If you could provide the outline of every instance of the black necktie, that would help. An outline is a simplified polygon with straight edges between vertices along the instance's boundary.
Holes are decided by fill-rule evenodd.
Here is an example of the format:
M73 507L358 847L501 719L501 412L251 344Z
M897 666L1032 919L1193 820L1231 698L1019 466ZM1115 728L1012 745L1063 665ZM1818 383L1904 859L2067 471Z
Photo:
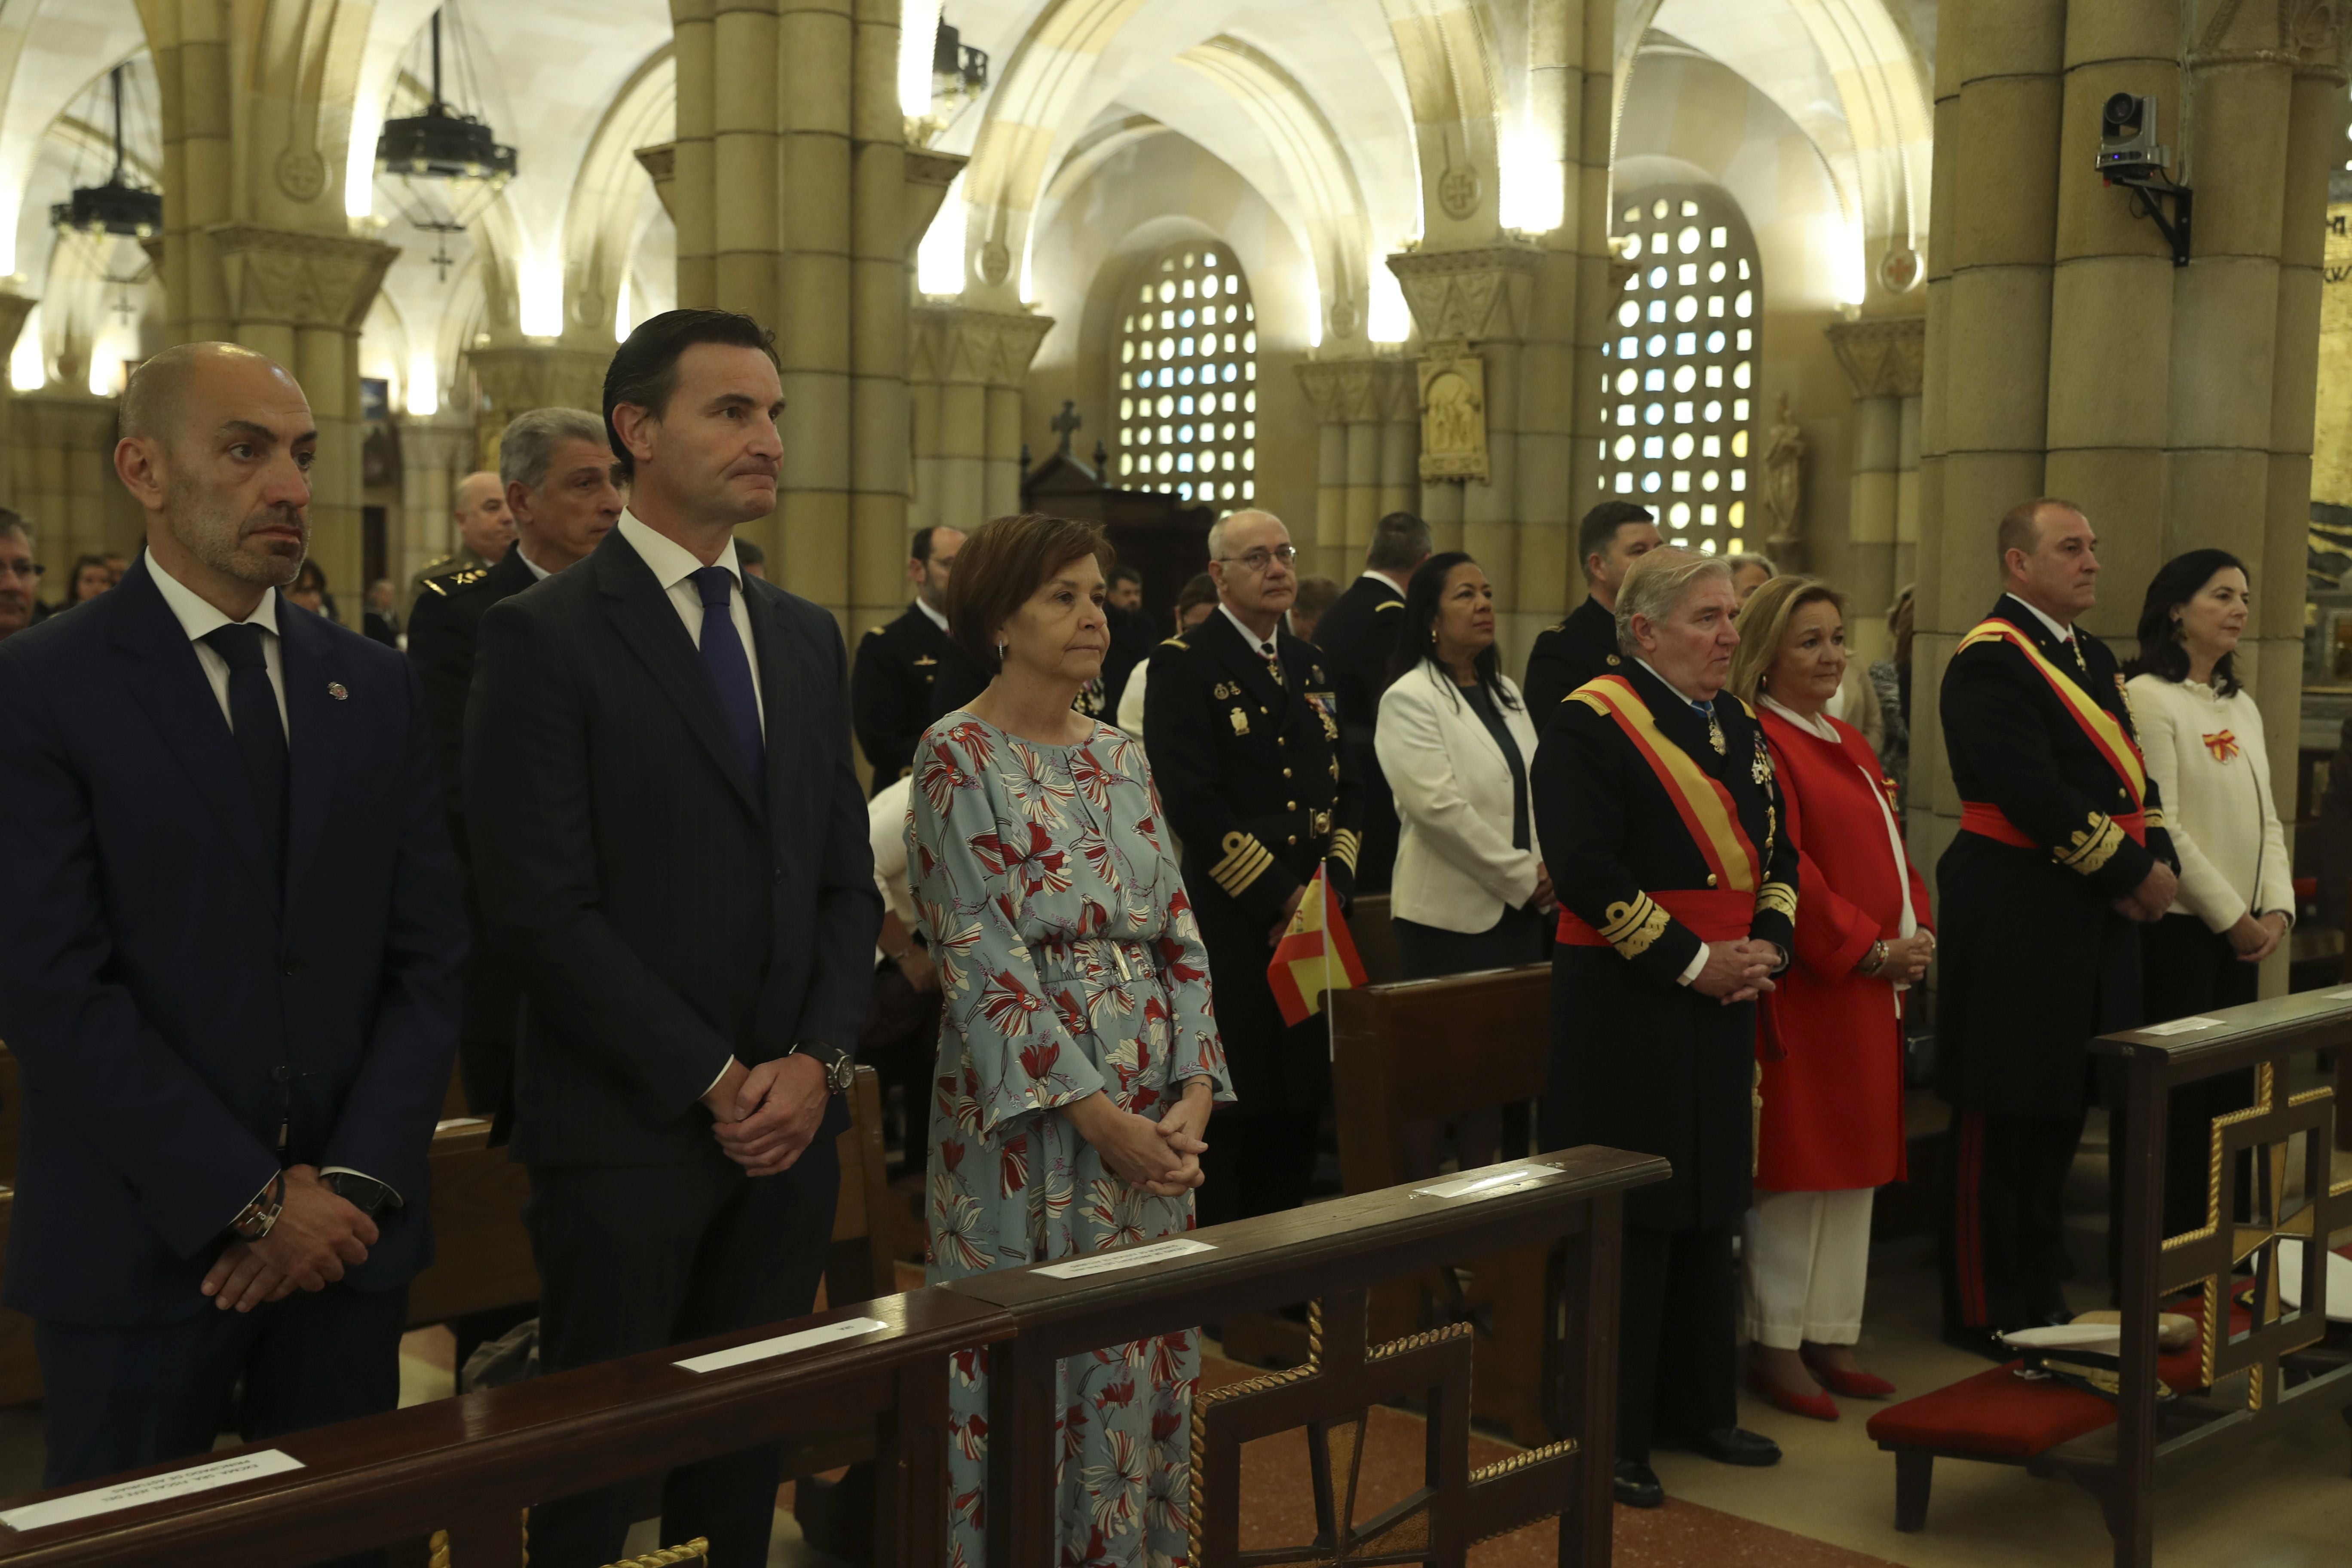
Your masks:
M260 628L248 623L217 626L203 638L228 665L229 717L233 736L246 772L271 859L274 879L281 877L286 826L288 745L276 692L268 672Z
M737 746L756 796L764 800L764 741L753 675L746 651L731 617L731 596L736 586L732 574L721 566L700 568L690 574L705 610L698 648L701 662L712 682L726 724Z

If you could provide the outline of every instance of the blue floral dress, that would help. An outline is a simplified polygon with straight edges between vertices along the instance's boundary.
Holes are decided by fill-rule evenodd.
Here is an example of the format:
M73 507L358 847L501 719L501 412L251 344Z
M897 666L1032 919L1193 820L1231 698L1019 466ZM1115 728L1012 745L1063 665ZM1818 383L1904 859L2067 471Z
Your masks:
M1034 745L959 711L933 725L918 748L908 821L909 879L945 994L930 1131L928 1280L935 1282L1145 1242L1193 1228L1193 1197L1160 1198L1118 1178L1056 1110L1101 1090L1125 1110L1157 1120L1192 1077L1209 1076L1218 1100L1233 1100L1211 1002L1207 963L1141 745L1106 724L1080 746ZM1188 1562L1189 1414L1200 1362L1197 1336L1188 1331L1107 1348L1061 1363L1056 1479L1064 1568L1107 1563L1152 1568ZM984 1562L986 1413L984 1355L958 1361L951 1382L952 1565L964 1568Z

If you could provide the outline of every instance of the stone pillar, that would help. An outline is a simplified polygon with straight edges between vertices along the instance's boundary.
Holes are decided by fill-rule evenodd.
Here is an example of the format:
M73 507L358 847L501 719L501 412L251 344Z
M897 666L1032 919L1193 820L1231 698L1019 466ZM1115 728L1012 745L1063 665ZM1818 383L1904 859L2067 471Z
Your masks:
M1410 488L1392 482L1409 470L1417 451L1417 377L1413 362L1391 355L1302 361L1293 367L1319 419L1318 510L1311 532L1301 519L1292 532L1312 562L1307 570L1347 583L1361 569L1363 555L1380 517L1391 510L1414 510L1417 476Z
M400 489L402 519L397 552L388 563L389 574L404 593L416 573L434 561L453 552L457 547L452 504L456 481L479 466L479 432L477 421L457 408L430 418L399 417L399 436L403 469Z
M671 0L676 80L675 139L664 148L646 150L666 166L646 163L677 230L677 299L681 308L709 308L718 303L715 265L718 195L715 180L716 0Z
M5 502L15 494L15 479L11 465L14 447L12 430L12 406L16 395L5 374L5 366L37 300L0 288L0 502Z
M1841 580L1852 601L1846 638L1857 657L1874 659L1887 651L1884 614L1916 569L1916 523L1917 409L1925 344L1925 317L1909 315L1834 323L1825 332L1854 390L1853 429L1847 556Z
M924 303L914 308L909 375L916 411L914 425L915 500L908 526L944 525L968 531L992 517L1016 512L1020 505L1021 398L1030 363L1054 321L1039 315L984 310L958 303Z
M112 476L111 454L118 436L119 399L93 397L77 388L61 386L11 397L8 461L13 479L7 500L34 527L36 555L48 572L39 589L43 599L60 603L67 587L66 575L77 555L119 550L131 554L144 542L140 513Z

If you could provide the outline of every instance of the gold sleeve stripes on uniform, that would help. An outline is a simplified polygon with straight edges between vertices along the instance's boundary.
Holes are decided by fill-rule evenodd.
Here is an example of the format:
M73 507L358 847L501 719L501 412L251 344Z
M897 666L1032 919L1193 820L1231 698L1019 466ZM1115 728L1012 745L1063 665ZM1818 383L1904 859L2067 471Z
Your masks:
M2097 873L2116 852L2125 837L2124 830L2111 817L2093 812L2088 818L2088 826L2071 835L2068 846L2052 850L2053 858L2059 866L2086 876Z
M2144 811L2144 826L2148 829L2161 829L2167 826L2161 808L2149 808Z
M1234 830L1225 835L1222 842L1225 856L1210 870L1212 878L1228 897L1237 898L1274 863L1274 857L1255 837Z
M1798 891L1793 886L1777 881L1766 881L1757 897L1758 911L1778 913L1794 921L1798 904Z
M1361 842L1360 834L1354 830L1342 828L1334 834L1328 856L1351 872L1355 870L1360 854Z
M1604 913L1604 922L1600 928L1600 935L1629 961L1646 952L1671 923L1671 915L1645 893L1637 891L1635 900L1610 904Z

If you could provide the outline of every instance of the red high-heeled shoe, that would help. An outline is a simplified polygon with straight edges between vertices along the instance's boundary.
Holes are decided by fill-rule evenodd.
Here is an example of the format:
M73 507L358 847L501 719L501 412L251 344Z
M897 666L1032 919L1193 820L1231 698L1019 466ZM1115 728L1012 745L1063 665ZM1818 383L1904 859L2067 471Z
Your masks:
M1885 1379L1865 1372L1843 1370L1818 1363L1811 1356L1804 1356L1805 1364L1815 1378L1830 1391L1849 1397L1876 1400L1885 1399L1896 1392L1895 1385Z
M1751 1390L1778 1408L1789 1413L1819 1420L1833 1422L1841 1419L1838 1408L1828 1394L1821 1392L1806 1394L1786 1389L1772 1382L1757 1370L1750 1370L1747 1377Z

